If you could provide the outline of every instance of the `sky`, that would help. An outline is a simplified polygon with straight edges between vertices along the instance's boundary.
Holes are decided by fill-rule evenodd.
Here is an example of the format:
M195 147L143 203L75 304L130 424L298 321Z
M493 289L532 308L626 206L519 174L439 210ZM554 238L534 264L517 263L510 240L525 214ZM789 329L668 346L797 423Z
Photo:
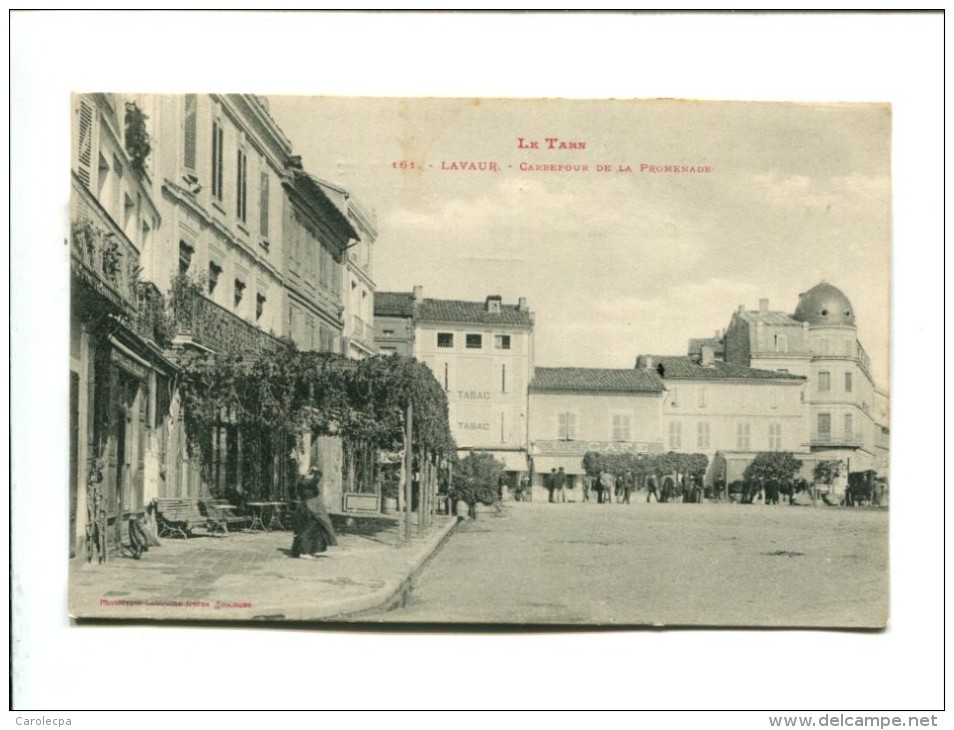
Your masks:
M426 297L480 300L493 293L512 303L524 295L535 314L536 361L540 366L632 367L637 353L685 354L689 337L708 337L727 326L739 304L753 310L766 297L771 309L793 313L800 294L823 280L840 288L854 304L860 339L870 354L876 383L887 388L890 273L890 106L881 104L733 103L665 100L569 100L312 97L270 95L270 111L311 173L344 186L376 217L379 235L374 248L373 275L379 291L407 291L420 283ZM651 172L642 165L709 167L707 172L679 173ZM586 166L567 171L521 169L521 164ZM452 169L468 162L496 163L497 170ZM584 144L584 148L562 148L546 139Z

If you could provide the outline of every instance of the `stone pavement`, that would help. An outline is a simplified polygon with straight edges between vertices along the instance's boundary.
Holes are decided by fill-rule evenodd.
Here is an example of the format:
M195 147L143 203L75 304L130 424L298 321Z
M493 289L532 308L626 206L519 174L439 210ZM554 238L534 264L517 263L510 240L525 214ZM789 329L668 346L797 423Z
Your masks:
M403 542L403 524L393 519L370 521L361 517L348 529L336 518L339 542L316 560L293 559L288 555L292 540L291 531L242 531L223 536L197 535L188 539L162 539L162 546L150 548L139 560L115 554L104 566L78 559L71 562L69 610L73 618L201 621L244 620L309 621L354 619L350 615L399 603L413 577L456 527L457 517L438 515L428 532L421 537L413 524L411 542Z

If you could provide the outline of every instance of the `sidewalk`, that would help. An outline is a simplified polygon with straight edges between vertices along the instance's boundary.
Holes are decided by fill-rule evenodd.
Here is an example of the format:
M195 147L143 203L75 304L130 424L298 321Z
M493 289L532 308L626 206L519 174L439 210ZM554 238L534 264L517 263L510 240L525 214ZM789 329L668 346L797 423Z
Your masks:
M201 621L244 620L308 621L347 620L350 614L381 608L400 601L409 582L455 528L458 520L453 516L437 516L428 533L421 537L413 524L411 541L403 543L403 524L395 521L377 523L372 531L359 522L351 529L341 529L338 543L316 560L293 559L288 554L293 537L290 531L236 532L226 536L197 536L187 539L163 539L161 546L152 548L138 560L117 555L104 565L75 560L71 564L69 614L76 618L148 619Z

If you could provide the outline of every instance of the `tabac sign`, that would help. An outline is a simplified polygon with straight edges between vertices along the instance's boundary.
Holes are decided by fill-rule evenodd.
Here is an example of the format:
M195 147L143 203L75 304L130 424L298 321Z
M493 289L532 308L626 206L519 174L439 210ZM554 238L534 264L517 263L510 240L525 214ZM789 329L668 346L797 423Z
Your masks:
M582 455L591 451L601 453L646 453L662 451L661 444L645 442L593 441L576 441L546 440L533 443L535 453L541 455Z

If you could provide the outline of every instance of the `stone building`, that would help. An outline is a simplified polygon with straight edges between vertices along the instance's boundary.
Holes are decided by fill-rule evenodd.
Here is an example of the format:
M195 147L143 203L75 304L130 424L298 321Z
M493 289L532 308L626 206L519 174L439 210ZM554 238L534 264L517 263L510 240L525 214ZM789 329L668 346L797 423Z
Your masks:
M809 452L807 463L808 472L819 460L840 460L844 465L844 472L874 470L885 475L888 461L888 395L878 388L871 373L869 357L858 337L854 310L848 297L836 287L823 281L801 295L792 314L770 310L768 300L762 299L758 310L748 312L742 306L733 314L725 335L725 361L736 365L798 375L808 380L805 392L805 450Z
M533 464L533 487L542 487L544 475L561 467L573 477L583 474L582 459L587 452L649 454L663 452L662 417L664 390L662 382L653 370L585 368L554 368L536 367L529 388L529 446Z
M166 334L155 290L139 278L144 255L155 242L163 221L154 192L146 120L135 96L101 93L76 95L73 99L70 228L71 307L70 316L70 402L69 541L71 555L85 555L94 531L99 531L103 546L113 549L124 540L125 519L143 514L145 505L159 494L159 476L163 467L162 440L175 369L159 347Z
M636 370L657 375L664 389L661 406L660 435L665 451L705 454L710 460L704 483L709 486L722 477L728 483L741 478L746 467L760 451L790 451L800 458L807 453L804 396L806 379L799 375L745 367L716 360L711 345L701 347L700 357L644 355L637 357Z

